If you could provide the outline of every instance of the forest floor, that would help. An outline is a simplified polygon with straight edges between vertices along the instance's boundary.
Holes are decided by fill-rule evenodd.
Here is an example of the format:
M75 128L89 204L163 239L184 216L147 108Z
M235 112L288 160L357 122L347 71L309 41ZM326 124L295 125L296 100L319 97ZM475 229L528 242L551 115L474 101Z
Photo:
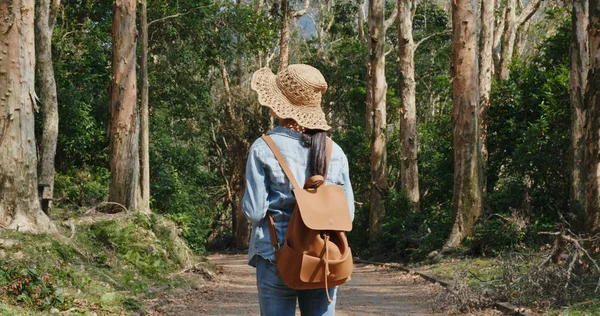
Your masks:
M450 310L444 310L439 301L441 286L427 281L418 276L394 269L361 263L355 265L352 281L339 288L336 310L338 315L448 315ZM247 255L215 254L208 259L217 266L218 273L214 279L190 290L174 292L147 302L148 315L259 315L259 308L254 269L246 264ZM480 310L470 315L503 315L498 310Z

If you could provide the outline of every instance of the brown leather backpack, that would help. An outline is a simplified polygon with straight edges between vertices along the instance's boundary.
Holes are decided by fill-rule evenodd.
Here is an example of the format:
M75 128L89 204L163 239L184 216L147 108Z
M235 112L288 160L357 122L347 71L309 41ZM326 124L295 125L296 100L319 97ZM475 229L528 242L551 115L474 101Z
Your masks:
M353 229L347 200L341 185L325 185L325 177L320 175L313 176L307 180L303 189L299 186L284 158L271 138L266 135L262 137L274 154L282 169L292 185L292 191L297 201L289 222L283 246L279 245L273 219L268 211L267 213L270 229L271 239L275 252L276 263L279 276L288 287L299 290L309 289L330 288L348 282L353 269L352 255L345 233ZM327 167L329 167L333 142L329 140L327 146ZM331 301L327 290L327 301Z

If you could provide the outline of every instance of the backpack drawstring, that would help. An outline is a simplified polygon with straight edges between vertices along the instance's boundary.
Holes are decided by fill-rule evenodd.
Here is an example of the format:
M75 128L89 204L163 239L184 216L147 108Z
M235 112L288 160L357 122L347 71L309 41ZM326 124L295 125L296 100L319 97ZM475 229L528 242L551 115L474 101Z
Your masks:
M327 297L328 303L331 303L332 301L329 294L328 282L328 278L330 274L328 262L328 246L327 244L330 238L329 234L325 233L324 239L325 243L325 254L324 259L325 267L324 271L325 275L325 289Z

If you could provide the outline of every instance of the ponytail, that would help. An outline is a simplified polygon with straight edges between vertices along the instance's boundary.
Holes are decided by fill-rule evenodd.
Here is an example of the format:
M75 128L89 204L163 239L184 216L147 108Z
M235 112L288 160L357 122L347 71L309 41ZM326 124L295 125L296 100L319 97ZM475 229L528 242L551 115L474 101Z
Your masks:
M318 175L326 176L327 170L327 137L326 132L322 130L310 129L306 129L302 134L302 142L306 147L310 147L310 155L309 159L310 173L311 176Z

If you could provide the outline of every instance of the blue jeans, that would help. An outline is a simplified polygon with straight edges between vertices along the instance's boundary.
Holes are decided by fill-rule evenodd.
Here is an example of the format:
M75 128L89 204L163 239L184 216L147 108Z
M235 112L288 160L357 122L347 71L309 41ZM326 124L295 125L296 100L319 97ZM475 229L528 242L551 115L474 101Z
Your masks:
M333 302L329 303L324 289L306 290L296 290L288 288L277 274L277 269L276 265L260 256L258 256L256 270L258 291L261 316L295 316L296 304L297 299L302 316L335 316L335 308L337 287L330 288L328 292Z

